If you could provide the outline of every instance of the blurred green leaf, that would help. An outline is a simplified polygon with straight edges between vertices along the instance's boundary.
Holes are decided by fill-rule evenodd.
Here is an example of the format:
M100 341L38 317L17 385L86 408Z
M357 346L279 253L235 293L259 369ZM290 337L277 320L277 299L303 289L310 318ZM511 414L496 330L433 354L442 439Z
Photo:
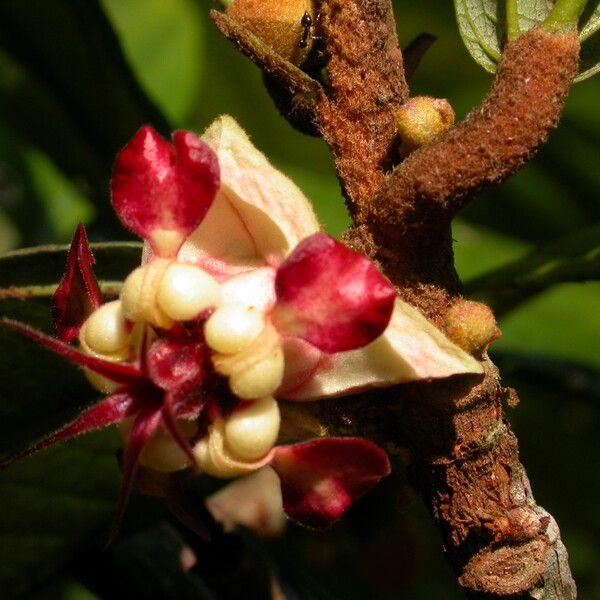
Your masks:
M80 558L85 549L104 543L115 505L118 486L118 469L114 454L118 445L114 431L102 431L51 449L0 471L0 496L3 500L0 516L0 590L11 596L43 579L73 559ZM98 399L98 392L89 385L79 369L14 331L0 328L0 456L7 457L69 421L80 411ZM0 316L19 319L45 331L51 332L50 296L63 273L67 251L65 247L54 246L19 251L0 257ZM94 252L97 259L97 274L102 282L118 282L139 263L141 244L112 244L95 245Z
M600 72L600 30L597 28L600 27L600 13L597 20L595 33L586 39L582 43L580 54L580 71L578 76L576 77L575 82L579 82L589 78Z
M501 338L493 344L493 349L522 353L538 357L559 358L596 368L600 368L600 321L597 317L600 294L600 282L590 282L585 284L560 284L520 305L500 320Z
M588 0L588 3L580 20L580 40L585 41L598 31L600 30L600 0Z
M488 72L494 73L502 53L502 47L507 35L507 16L504 0L454 0L456 14L459 30L464 44L475 61ZM579 74L575 81L578 82L588 78L600 71L600 3L596 0L592 0L587 6L580 20L580 39L582 43ZM514 22L515 36L546 20L555 3L551 0L514 0L512 3L516 12Z
M172 122L179 125L194 107L205 63L209 56L204 47L204 23L200 16L200 6L191 0L127 0L102 0L102 4L117 32L125 54L140 82ZM208 10L209 4L203 9Z
M147 97L127 65L116 37L97 0L24 0L20 1L0 0L0 47L10 68L0 76L0 104L12 127L31 142L41 148L71 177L82 179L90 186L90 198L97 203L108 228L121 233L106 201L106 193L112 162L117 152L143 123L152 123L165 134L170 128L161 113Z
M114 513L120 472L114 454L117 444L115 431L103 431L91 434L52 449L0 471L0 496L3 500L0 515L0 595L4 598L12 598L43 580L72 560L81 558L89 548L105 543L109 523ZM40 382L40 386L47 385L51 382Z
M465 294L483 301L492 307L496 314L500 316L512 310L524 301L556 284L568 282L580 282L600 279L600 224L536 250L516 262L470 281L465 286Z
M52 245L42 247L19 250L0 256L0 289L15 287L40 286L48 286L57 285L64 272L68 250L67 246ZM135 268L139 265L141 258L142 244L135 242L109 242L90 245L97 263L94 268L97 278L102 282L109 282L122 281Z
M0 453L7 455L18 451L43 435L57 428L98 398L98 393L88 385L81 373L76 367L14 331L0 328ZM13 252L0 258L0 316L16 319L52 334L50 298L65 268L67 250L63 247L48 247ZM118 244L113 243L92 246L97 262L96 273L102 285L114 288L139 263L142 245L133 243Z

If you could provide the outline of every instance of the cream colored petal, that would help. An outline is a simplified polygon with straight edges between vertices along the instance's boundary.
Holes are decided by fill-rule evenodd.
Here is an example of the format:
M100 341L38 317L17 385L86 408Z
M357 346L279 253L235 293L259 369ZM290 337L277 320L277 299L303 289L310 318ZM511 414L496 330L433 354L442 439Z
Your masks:
M274 282L276 274L276 270L271 267L264 267L241 273L230 278L221 285L221 292L224 304L234 303L238 303L254 307L263 312L271 311L276 301Z
M231 117L225 115L216 119L201 138L218 154L221 173L221 187L215 201L200 226L193 232L179 252L179 259L199 263L212 259L218 269L230 265L238 271L265 262L276 265L287 256L300 240L318 231L320 226L310 203L295 184L271 165L263 154L254 147L246 134Z
M262 468L255 472L229 483L220 490L207 498L205 502L206 506L215 519L222 523L226 532L233 532L239 527L245 527L252 530L261 537L273 537L282 534L287 522L283 509L279 478L269 466Z
M291 388L282 386L276 396L292 400L311 400L342 395L374 387L385 387L401 383L426 379L442 378L457 374L482 373L483 369L479 362L450 341L417 310L401 300L397 299L390 324L382 336L362 349L331 355L323 355L321 361L316 361L314 355L306 359L312 361L312 369L307 369L307 376L302 383L296 378ZM291 343L289 352L298 354L298 344Z

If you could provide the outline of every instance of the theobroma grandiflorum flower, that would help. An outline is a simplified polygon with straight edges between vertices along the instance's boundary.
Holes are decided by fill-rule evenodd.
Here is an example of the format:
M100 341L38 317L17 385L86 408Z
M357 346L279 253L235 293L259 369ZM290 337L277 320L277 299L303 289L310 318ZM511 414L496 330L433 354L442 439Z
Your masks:
M269 465L280 475L285 512L302 523L321 527L338 518L357 497L390 472L386 452L362 438L324 438L277 446L281 419L277 398L305 401L338 396L366 388L481 371L479 363L448 340L415 309L400 300L386 278L366 258L321 232L309 202L292 182L273 168L230 117L220 117L200 139L190 132L175 132L170 144L149 127L143 127L117 157L112 180L112 202L121 221L146 242L142 264L125 279L120 298L104 303L93 273L93 260L83 228L79 227L72 242L65 275L54 297L55 339L20 324L3 321L85 368L91 384L107 395L66 427L8 461L12 462L52 444L96 428L117 424L124 440L122 509L138 466L167 473L191 467L215 477L238 477Z

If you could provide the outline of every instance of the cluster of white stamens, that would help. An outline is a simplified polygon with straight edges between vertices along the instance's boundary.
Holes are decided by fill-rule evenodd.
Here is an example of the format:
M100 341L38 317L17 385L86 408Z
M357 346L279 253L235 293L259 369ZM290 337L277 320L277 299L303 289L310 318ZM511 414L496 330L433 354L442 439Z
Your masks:
M205 342L210 349L215 370L228 378L230 388L242 403L230 414L209 425L207 434L198 440L196 422L179 421L183 435L191 442L197 462L202 470L215 476L229 477L252 471L267 456L277 440L280 422L279 409L273 395L281 383L284 370L284 358L279 335L263 311L226 297L217 280L196 265L160 258L156 258L132 272L124 282L120 300L105 304L91 315L80 330L80 347L85 353L120 362L135 359L139 349L135 348L133 331L138 331L146 325L161 329L169 329L177 322L189 322L197 319L202 323ZM189 461L177 443L164 428L160 428L143 450L141 464L159 471L175 471L189 466ZM111 392L119 386L91 372L88 376L93 385L105 393ZM127 438L132 427L128 419L120 428L121 434Z

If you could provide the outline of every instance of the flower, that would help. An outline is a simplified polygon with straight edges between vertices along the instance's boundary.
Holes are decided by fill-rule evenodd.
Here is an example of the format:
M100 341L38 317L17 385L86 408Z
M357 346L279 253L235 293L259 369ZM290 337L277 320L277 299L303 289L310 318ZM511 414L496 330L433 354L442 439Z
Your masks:
M82 226L77 229L69 253L66 273L53 298L56 339L13 321L2 321L85 368L92 385L108 395L58 432L10 459L9 463L58 442L99 427L117 423L125 442L121 496L117 513L120 518L139 465L166 473L190 467L217 477L237 477L270 465L280 477L285 513L304 524L321 528L341 516L353 501L390 472L386 452L362 438L327 438L277 446L281 418L276 398L309 400L413 380L481 372L481 366L399 298L385 277L364 257L321 232L311 207L297 187L269 164L231 117L219 117L201 139L189 132L175 132L170 144L149 127L143 127L117 157L112 180L112 202L122 223L146 241L142 264L125 279L120 299L103 304L93 273L93 258ZM78 339L79 350L68 344Z

